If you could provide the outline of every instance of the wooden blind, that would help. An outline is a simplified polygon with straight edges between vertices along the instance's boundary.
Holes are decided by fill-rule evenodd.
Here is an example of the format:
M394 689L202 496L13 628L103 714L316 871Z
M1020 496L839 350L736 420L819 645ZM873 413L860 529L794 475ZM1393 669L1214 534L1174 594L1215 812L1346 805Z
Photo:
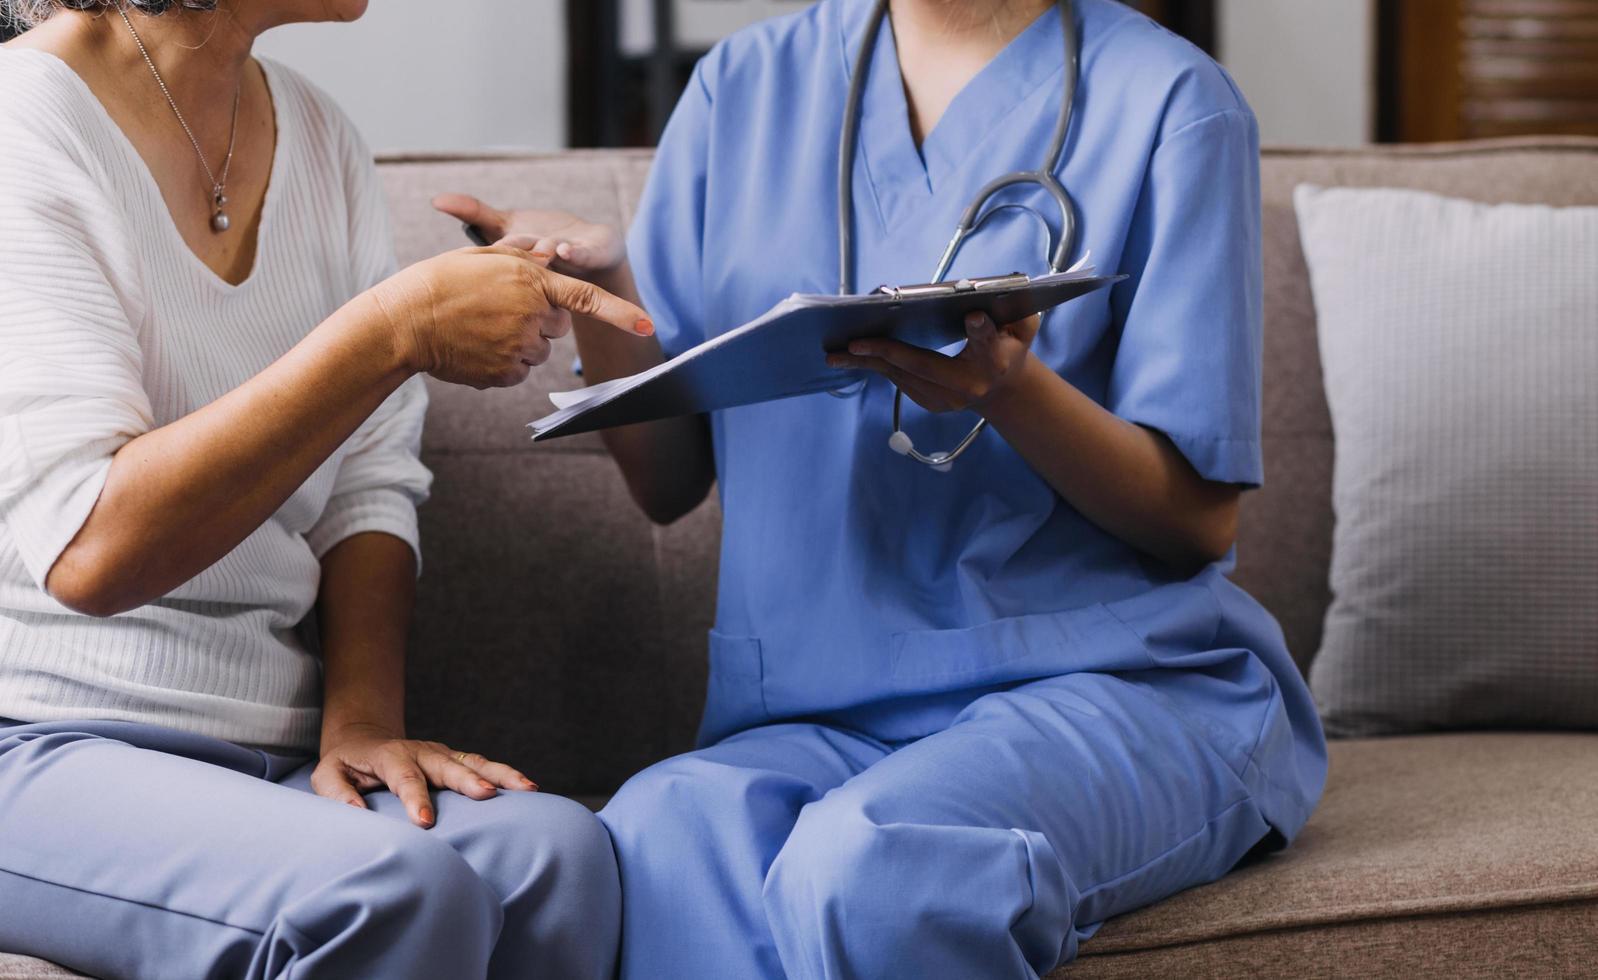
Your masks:
M1381 127L1385 138L1402 141L1457 139L1527 134L1598 134L1598 0L1387 0L1380 21L1382 34Z

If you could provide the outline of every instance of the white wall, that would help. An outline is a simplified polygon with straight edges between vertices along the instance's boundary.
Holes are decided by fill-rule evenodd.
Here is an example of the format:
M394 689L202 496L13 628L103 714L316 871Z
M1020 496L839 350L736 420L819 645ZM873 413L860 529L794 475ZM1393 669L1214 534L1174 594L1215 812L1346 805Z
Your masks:
M368 15L356 24L296 25L269 32L258 43L258 51L299 69L331 93L348 111L376 151L442 151L505 148L557 149L566 144L566 83L564 2L554 0L373 0Z
M732 32L767 18L795 12L808 5L812 0L676 0L675 33L680 46L706 48ZM628 54L647 53L654 43L652 0L621 0L620 46Z
M1372 0L1218 0L1219 56L1242 89L1259 119L1262 141L1267 144L1342 146L1366 143L1374 136L1374 17Z
M278 29L260 40L260 50L305 72L345 105L376 150L442 151L505 148L556 149L566 144L566 84L564 2L554 0L373 0L368 16L354 25L308 25ZM1374 0L1218 0L1220 57L1242 87L1260 120L1263 140L1271 144L1350 145L1369 141L1373 131ZM802 4L802 0L686 0L679 25L684 36L699 40L755 16L784 12ZM648 45L647 3L624 2L624 38L631 46Z

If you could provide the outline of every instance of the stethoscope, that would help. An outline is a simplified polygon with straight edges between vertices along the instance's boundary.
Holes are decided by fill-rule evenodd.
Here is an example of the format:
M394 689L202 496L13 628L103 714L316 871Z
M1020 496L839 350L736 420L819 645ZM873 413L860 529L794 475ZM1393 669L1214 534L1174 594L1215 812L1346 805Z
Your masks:
M1020 203L1005 204L983 211L992 197L1003 189L1022 184L1038 184L1054 199L1060 210L1061 232L1050 253L1050 272L1064 272L1075 249L1078 219L1075 204L1054 173L1062 164L1078 77L1080 42L1070 0L1059 0L1065 51L1063 93L1057 123L1042 167L1035 171L1017 171L995 178L983 187L963 213L930 281L942 282L966 238L980 228L991 215L1005 209L1018 209L1036 216L1044 225L1046 234L1053 237L1046 220L1036 210ZM888 11L888 0L878 0L859 50L849 88L840 142L838 177L838 215L841 295L854 293L853 173L864 84L882 23ZM988 422L981 418L951 452L920 453L900 424L903 392L895 387L890 447L896 452L944 472L971 445Z

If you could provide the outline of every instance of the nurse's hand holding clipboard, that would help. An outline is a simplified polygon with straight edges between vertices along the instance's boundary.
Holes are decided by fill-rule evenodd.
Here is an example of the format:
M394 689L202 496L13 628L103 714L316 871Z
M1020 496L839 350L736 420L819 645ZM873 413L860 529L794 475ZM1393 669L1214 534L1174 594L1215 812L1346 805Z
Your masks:
M982 415L1061 496L1099 525L1177 568L1198 567L1222 558L1235 538L1239 488L1204 480L1166 436L1117 417L1057 374L1030 352L1041 323L1038 317L998 327L983 313L966 317L967 345L954 356L885 338L859 340L827 359L831 366L869 370L886 377L921 407L935 413L970 410Z
M886 338L861 339L850 343L847 353L828 354L827 365L837 368L870 370L888 379L921 407L936 414L970 409L986 415L986 409L1000 403L1026 366L1031 346L1040 326L1040 318L1036 315L1012 324L997 327L985 313L971 313L966 319L967 345L953 357Z
M953 356L884 338L854 341L847 352L828 356L831 366L869 370L886 377L922 408L937 413L970 409L984 417L1059 494L1099 525L1177 568L1198 567L1223 558L1235 538L1239 488L1203 479L1165 435L1119 418L1055 373L1030 352L1041 322L1038 317L998 327L983 313L966 317L967 345Z

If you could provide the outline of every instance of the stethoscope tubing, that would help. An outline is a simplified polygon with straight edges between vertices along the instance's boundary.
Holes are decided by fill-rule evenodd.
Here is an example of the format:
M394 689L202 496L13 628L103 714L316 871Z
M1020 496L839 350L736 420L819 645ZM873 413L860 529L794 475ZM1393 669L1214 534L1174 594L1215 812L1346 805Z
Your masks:
M1061 231L1049 255L1049 270L1056 273L1066 270L1078 237L1078 214L1074 201L1056 175L1063 163L1080 69L1080 37L1070 0L1059 0L1065 53L1062 87L1062 102L1043 167L1034 171L1017 171L997 177L983 186L961 215L954 234L940 258L930 282L943 282L965 240L995 212L1008 205L986 210L994 195L1012 186L1029 183L1041 186L1060 210ZM838 215L839 293L846 296L855 292L853 178L863 94L876 43L888 11L888 0L878 0L860 45L850 81L840 139L838 173ZM982 418L951 451L926 454L917 450L901 425L903 392L896 387L893 408L893 434L888 443L893 450L943 472L971 446L988 422Z

